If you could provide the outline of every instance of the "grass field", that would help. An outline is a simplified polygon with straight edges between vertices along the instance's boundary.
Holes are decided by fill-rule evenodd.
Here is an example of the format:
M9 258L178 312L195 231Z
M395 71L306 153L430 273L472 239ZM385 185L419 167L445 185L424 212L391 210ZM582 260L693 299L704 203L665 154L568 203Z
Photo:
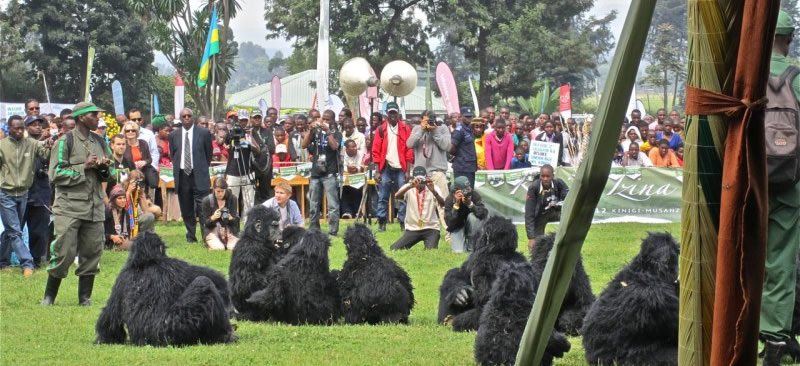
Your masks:
M105 252L101 262L102 273L97 277L93 298L94 306L87 308L77 307L77 278L72 274L63 282L55 306L48 308L39 307L47 276L45 271L37 271L31 279L25 279L17 271L0 273L0 365L42 365L59 364L82 365L168 365L208 364L241 365L256 364L289 365L473 365L473 345L475 332L457 333L436 324L438 287L445 272L463 262L468 255L452 253L444 241L440 242L440 250L422 251L422 243L407 251L388 252L388 246L401 235L396 226L377 236L381 246L406 269L413 281L417 301L408 326L358 326L340 325L328 327L292 326L236 321L240 342L231 345L199 346L180 348L164 348L94 345L94 324L127 255L123 252ZM678 238L680 225L607 224L593 226L583 249L584 265L592 281L593 292L599 293L618 270L638 252L639 243L648 231L670 231ZM157 231L169 245L168 255L213 268L227 274L230 252L210 252L197 245L185 245L183 226L173 225L157 227ZM571 337L572 349L566 357L556 361L556 365L585 365L580 339ZM341 268L347 254L340 238L335 238L330 251L331 268ZM520 251L525 250L524 228L520 226ZM344 221L341 232L349 224Z

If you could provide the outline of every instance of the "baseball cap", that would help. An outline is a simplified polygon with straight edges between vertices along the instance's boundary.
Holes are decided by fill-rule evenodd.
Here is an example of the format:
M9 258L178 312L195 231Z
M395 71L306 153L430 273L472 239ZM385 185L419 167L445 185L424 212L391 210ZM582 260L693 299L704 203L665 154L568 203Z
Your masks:
M422 166L416 166L412 171L412 175L414 178L419 177L426 177L427 173L425 168Z
M472 124L479 124L483 125L485 124L485 120L484 119L479 117L474 117L476 118L472 118L471 123Z
M39 115L31 115L33 116L29 116L24 120L24 124L26 127L33 123L37 121L44 122L44 118Z
M98 107L92 102L83 102L76 104L73 108L72 116L76 118L84 114L92 112L104 112L104 110Z
M469 118L470 118L474 116L473 109L470 107L461 107L460 111L461 111L462 116Z
M460 176L455 179L453 188L455 189L453 190L463 190L471 186L468 178L464 176Z
M784 10L780 10L777 21L776 31L775 33L779 35L788 35L792 33L795 27L794 22L790 15Z
M257 116L259 117L263 117L263 115L261 111L262 110L255 110L252 114L251 118L252 116L253 118Z
M248 111L244 109L240 109L238 112L238 115L239 119L249 119L249 111Z
M287 153L288 151L287 146L284 144L277 144L276 147L275 152L276 150L276 154L281 153Z
M389 102L388 104L387 102L387 107L386 109L387 113L390 112L394 111L395 112L399 112L399 107L397 103L393 102Z

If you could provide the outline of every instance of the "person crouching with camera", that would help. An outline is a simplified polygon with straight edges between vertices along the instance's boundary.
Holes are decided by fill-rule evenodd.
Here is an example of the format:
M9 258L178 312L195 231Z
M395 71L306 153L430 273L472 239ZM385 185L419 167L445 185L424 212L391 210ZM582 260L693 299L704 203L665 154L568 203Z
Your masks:
M201 204L202 214L201 218L203 223L203 236L207 248L211 250L232 250L238 241L239 223L240 220L238 214L237 201L228 188L226 180L220 177L214 178L212 194L204 198Z
M453 252L460 253L473 250L472 241L476 236L478 231L481 227L482 221L486 219L488 215L488 211L481 200L481 196L476 192L472 191L469 178L465 176L457 176L454 182L452 194L446 200L444 206L445 215L444 218L450 237L451 245Z
M408 249L423 240L426 249L437 249L440 237L438 208L446 203L440 191L426 175L426 168L418 166L412 170L413 178L411 182L402 186L396 194L395 199L406 201L405 230L403 236L391 246L391 250Z
M147 198L146 191L145 175L139 170L131 170L126 180L115 186L109 192L109 202L106 207L105 213L104 230L106 239L105 244L105 249L128 250L131 242L140 232L148 231L147 227L152 227L157 216L161 215L161 208L155 205Z

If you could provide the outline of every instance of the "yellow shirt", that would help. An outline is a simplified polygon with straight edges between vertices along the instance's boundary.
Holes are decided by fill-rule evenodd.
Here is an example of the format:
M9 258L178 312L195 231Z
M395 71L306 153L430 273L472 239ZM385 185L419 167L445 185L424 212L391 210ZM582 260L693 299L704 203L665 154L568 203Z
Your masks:
M484 133L480 138L476 138L474 142L476 154L478 170L485 170L487 169L486 165L485 152L484 148L485 144L485 138L486 134Z

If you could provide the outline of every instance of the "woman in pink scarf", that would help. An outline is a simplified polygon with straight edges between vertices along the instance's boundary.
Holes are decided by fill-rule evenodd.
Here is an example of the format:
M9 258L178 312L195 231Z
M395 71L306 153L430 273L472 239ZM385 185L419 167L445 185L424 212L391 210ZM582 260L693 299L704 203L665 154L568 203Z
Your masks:
M505 120L498 118L495 122L493 131L486 136L485 143L485 159L488 170L506 170L510 169L514 153L514 144L512 135L506 133Z

